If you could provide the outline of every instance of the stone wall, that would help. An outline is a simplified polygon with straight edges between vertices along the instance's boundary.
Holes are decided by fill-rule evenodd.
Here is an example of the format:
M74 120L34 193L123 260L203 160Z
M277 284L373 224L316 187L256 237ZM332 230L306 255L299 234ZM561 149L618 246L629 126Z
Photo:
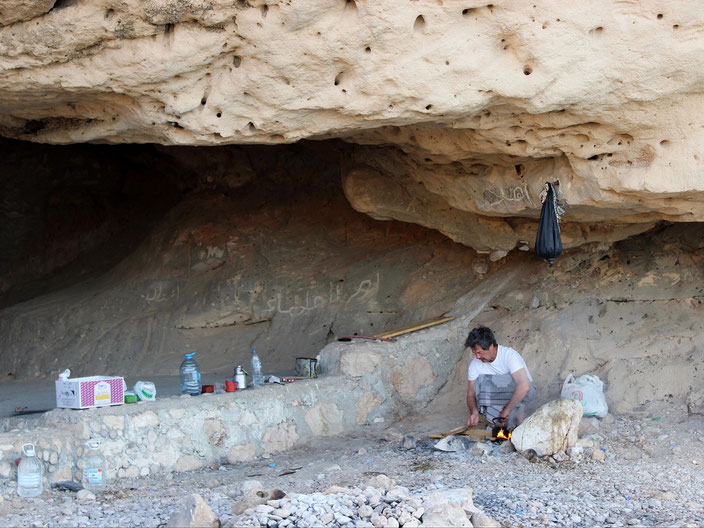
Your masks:
M349 434L363 427L382 427L410 411L425 406L445 382L461 354L459 320L403 337L394 342L372 342L332 343L321 352L321 366L324 373L320 378L238 392L167 398L148 403L82 410L56 409L34 419L10 418L3 420L0 436L0 478L15 479L14 463L24 442L35 442L45 465L47 482L79 478L76 462L83 452L83 442L92 437L101 438L110 478L131 478L153 474L188 471L228 463L233 463L283 451L312 442L317 438Z

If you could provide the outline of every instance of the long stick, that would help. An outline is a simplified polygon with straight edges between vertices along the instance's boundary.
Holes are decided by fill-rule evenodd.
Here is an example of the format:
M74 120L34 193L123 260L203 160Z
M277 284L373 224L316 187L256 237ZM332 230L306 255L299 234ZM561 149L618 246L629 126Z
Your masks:
M413 324L377 334L375 334L375 337L384 337L389 338L437 325L453 320L455 317L444 317Z

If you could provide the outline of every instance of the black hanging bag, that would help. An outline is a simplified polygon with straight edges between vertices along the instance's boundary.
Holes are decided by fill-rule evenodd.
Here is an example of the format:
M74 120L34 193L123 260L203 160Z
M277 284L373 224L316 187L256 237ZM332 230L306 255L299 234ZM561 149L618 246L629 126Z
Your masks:
M558 214L562 215L562 210L557 206L555 192L551 183L546 183L547 193L543 202L535 245L535 254L539 257L546 260L551 268L554 264L554 260L562 253L562 246Z

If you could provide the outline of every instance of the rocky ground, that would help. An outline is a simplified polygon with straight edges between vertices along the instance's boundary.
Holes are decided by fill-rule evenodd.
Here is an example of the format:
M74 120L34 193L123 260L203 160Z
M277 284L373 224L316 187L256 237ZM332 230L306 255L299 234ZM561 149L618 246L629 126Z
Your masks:
M354 438L330 438L311 446L251 462L182 474L113 481L103 493L89 494L50 490L37 499L21 499L10 484L1 489L0 526L155 526L165 525L194 492L201 495L224 526L400 526L437 525L438 518L428 505L432 496L467 496L450 490L472 488L474 506L487 516L473 517L477 526L492 519L502 526L702 526L704 522L704 459L704 420L669 412L655 413L609 416L603 420L584 418L580 426L581 453L531 461L503 444L451 453L435 451L426 431L407 421L380 435L362 432ZM265 491L281 489L287 496L260 507L241 501L260 487Z

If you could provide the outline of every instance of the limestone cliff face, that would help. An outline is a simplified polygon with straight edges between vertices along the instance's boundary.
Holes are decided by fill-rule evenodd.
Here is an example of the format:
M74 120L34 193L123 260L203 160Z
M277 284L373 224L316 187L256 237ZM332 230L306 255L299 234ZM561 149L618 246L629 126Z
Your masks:
M124 142L200 145L247 143L291 143L303 138L320 139L339 137L357 145L346 161L343 177L346 194L353 207L377 218L394 218L432 227L479 251L503 251L532 245L540 205L539 194L545 181L557 181L568 211L563 224L565 245L617 240L648 229L660 220L701 221L704 217L704 191L701 113L704 108L704 6L695 2L531 2L508 0L490 4L421 0L403 4L357 0L310 0L305 2L249 0L100 0L16 3L2 0L0 9L0 132L3 136L49 143Z

